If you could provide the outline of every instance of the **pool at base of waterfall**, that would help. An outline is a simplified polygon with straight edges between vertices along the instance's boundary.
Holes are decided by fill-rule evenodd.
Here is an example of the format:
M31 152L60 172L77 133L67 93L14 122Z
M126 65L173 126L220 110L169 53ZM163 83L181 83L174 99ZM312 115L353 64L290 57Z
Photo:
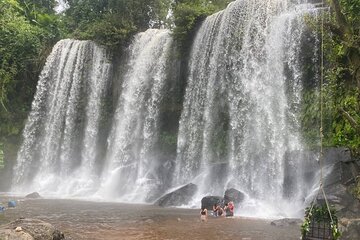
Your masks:
M50 223L60 230L65 234L66 239L74 239L78 240L87 239L97 240L140 239L214 239L279 240L285 240L299 239L300 233L300 227L297 225L283 226L274 226L270 224L272 220L240 217L226 218L214 218L209 216L207 222L201 222L198 208L197 209L162 208L151 205L140 205L117 203L94 202L74 200L56 199L30 199L16 198L17 204L16 208L6 209L4 213L0 213L0 224L4 224L8 222L13 221L21 217L37 219ZM12 198L5 196L0 196L0 203L4 204Z

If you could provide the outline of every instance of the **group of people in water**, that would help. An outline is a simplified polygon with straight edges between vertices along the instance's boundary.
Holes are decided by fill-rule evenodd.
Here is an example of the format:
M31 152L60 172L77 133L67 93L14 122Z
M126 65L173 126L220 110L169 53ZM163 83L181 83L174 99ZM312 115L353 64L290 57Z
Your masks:
M217 217L230 217L234 216L234 203L231 201L227 203L225 203L224 207L221 207L221 205L216 203L216 204L213 205L212 214L212 216ZM208 213L208 211L206 207L202 207L200 213L201 221L207 221Z

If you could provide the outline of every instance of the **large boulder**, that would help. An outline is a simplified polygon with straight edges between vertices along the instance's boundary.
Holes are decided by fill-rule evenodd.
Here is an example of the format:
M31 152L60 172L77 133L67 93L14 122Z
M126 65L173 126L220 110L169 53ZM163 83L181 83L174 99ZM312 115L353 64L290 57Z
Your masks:
M62 233L49 223L40 220L34 219L20 219L0 227L0 239L9 240L60 240L65 239L64 234Z
M342 147L331 147L329 148L325 148L323 152L324 156L323 154L324 163L327 165L328 164L333 164L339 162L352 162L353 160L352 155L351 157L351 152L348 148Z
M32 193L31 193L25 196L25 198L36 199L37 199L41 198L40 194L38 192L34 192Z
M224 203L224 198L220 196L206 196L202 198L201 203L201 208L205 208L209 210L213 210L213 205L218 204L223 205Z
M187 205L192 199L196 192L197 192L198 188L195 184L190 183L172 192L166 194L156 201L154 204L160 206L165 207L172 206L176 206Z
M329 148L324 151L324 172L330 172L324 176L323 184L326 197L329 202L329 204L335 206L338 213L338 217L357 218L360 214L360 204L359 200L352 195L349 190L352 184L354 184L356 178L360 173L360 169L356 161L352 158L349 150L345 148ZM323 194L319 194L317 200L320 204L325 202Z
M225 204L231 201L233 201L236 205L242 202L245 198L245 194L238 190L233 188L232 188L225 190L224 198L224 202Z

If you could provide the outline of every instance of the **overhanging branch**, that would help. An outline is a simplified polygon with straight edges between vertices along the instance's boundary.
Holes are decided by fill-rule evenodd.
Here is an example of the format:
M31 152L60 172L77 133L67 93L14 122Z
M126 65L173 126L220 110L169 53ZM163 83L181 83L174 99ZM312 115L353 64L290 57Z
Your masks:
M339 109L342 114L349 122L352 127L358 131L360 131L360 127L356 120L347 112L341 107Z

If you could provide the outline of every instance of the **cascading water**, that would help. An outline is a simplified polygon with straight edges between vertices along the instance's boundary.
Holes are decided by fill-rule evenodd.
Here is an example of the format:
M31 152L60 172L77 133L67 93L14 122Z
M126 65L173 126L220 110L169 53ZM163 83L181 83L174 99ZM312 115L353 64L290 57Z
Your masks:
M160 183L156 169L158 162L155 157L154 148L157 141L159 130L159 110L167 77L167 65L172 44L172 39L168 30L162 30L150 29L143 33L137 34L130 48L130 56L127 69L122 86L122 92L116 110L109 142L108 152L106 157L107 165L104 174L103 184L100 190L100 195L109 198L115 199L119 198L124 201L143 202Z
M62 40L56 44L52 52L48 58L45 66L41 74L31 112L24 130L24 141L18 154L17 163L14 169L15 175L13 182L14 190L21 190L32 189L43 192L69 194L75 195L94 190L96 178L94 178L96 170L95 162L97 157L96 148L98 141L99 124L102 112L101 106L106 90L111 68L105 49L99 47L89 41Z
M277 0L258 1L248 0L240 0L230 4L227 9L208 17L202 24L198 31L192 48L189 69L188 85L186 90L184 107L180 121L175 176L174 184L185 184L190 180L200 186L196 203L206 194L222 195L225 189L233 187L246 193L248 197L241 214L257 215L273 215L279 213L279 209L284 208L283 192L284 172L284 157L286 152L302 148L299 131L299 124L296 116L299 112L299 105L301 100L302 78L300 61L301 43L305 31L304 14L313 12L313 6L306 4L293 4L289 1ZM262 201L266 202L266 213L262 207ZM255 203L257 209L252 208ZM291 215L293 211L286 211Z
M63 40L57 43L48 59L40 78L37 91L30 115L24 131L24 141L18 154L17 164L14 169L13 191L21 191L31 189L45 193L66 196L94 196L106 199L129 201L134 199L141 202L149 198L149 192L160 185L157 175L156 165L159 164L155 156L154 148L159 132L158 126L161 102L166 83L172 39L168 30L159 30L151 29L143 33L137 34L129 49L129 57L122 80L121 92L114 116L112 129L107 144L100 142L101 131L100 126L102 115L106 116L104 108L106 95L112 79L111 72L112 65L107 57L105 50L88 41ZM106 156L99 156L98 149L106 148L108 144Z

